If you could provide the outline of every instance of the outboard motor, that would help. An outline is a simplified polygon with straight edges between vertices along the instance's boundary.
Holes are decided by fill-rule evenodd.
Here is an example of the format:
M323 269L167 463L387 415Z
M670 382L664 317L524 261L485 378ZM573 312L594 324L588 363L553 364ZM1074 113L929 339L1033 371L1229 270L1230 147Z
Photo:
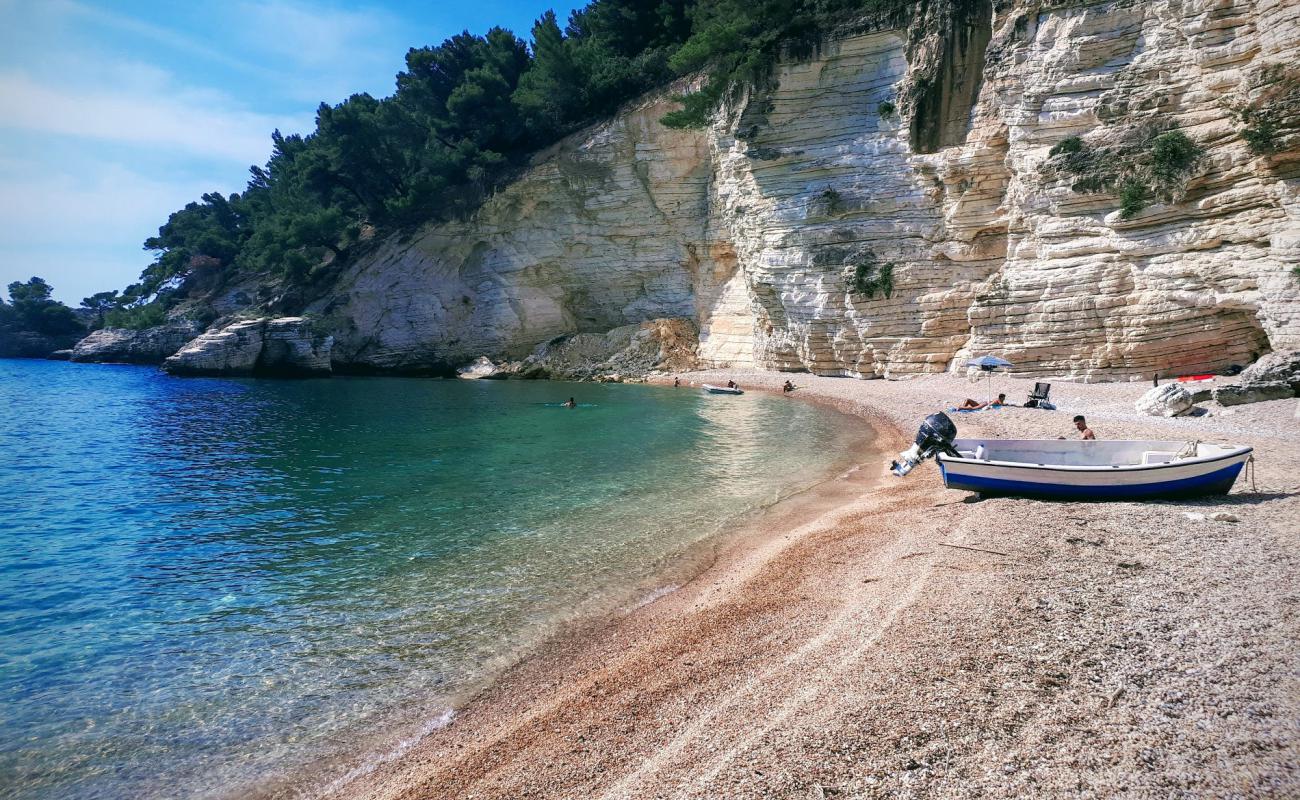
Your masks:
M957 435L956 426L948 416L940 412L928 416L920 426L913 446L899 454L898 459L890 464L890 471L900 477L907 475L917 464L940 453L955 457L960 457L952 445Z

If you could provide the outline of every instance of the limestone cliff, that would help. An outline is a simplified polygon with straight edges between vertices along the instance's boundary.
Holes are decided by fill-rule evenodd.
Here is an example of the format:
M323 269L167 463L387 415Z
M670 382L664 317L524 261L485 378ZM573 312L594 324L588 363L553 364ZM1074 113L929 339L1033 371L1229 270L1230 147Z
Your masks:
M536 158L532 168L467 219L392 237L349 266L335 287L304 309L315 329L332 333L335 369L446 370L483 356L518 360L557 335L603 332L652 319L687 318L698 325L702 363L887 378L954 369L968 355L994 353L1012 360L1021 372L1108 380L1220 369L1271 350L1300 349L1300 147L1300 4L1286 0L1115 0L1104 2L962 0L921 4L910 29L844 32L807 57L783 61L769 82L733 99L706 132L667 130L657 120L674 106L668 93L633 104L612 120L569 138ZM1186 143L1173 166L1155 148L1166 133Z

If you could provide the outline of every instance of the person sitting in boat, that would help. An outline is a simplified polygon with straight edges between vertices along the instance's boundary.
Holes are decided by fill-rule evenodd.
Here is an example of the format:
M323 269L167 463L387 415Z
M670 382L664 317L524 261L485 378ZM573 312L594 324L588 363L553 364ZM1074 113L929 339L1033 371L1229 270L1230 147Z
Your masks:
M789 380L785 380L783 387L783 393L787 394L793 392L797 387Z
M734 389L739 388L737 384L736 384L734 380L728 380L727 384L727 388Z
M562 404L563 407L573 409L577 406L575 397L570 397L567 401Z
M995 401L987 402L980 402L970 398L966 398L961 405L957 407L960 410L977 410L985 408L997 408L1006 405L1006 397L1005 393L1000 393Z
M1076 415L1073 419L1074 424L1081 434L1081 439L1086 440L1095 440L1096 437L1093 431L1089 428L1083 415Z

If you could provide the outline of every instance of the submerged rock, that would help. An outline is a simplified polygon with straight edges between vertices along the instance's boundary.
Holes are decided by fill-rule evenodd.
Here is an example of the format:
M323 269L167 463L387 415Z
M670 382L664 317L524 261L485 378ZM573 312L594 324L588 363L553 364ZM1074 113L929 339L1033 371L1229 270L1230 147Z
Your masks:
M162 364L163 370L176 375L262 375L297 376L329 374L333 337L312 332L310 321L302 317L286 317L274 319L263 318L237 321L219 329L206 332L188 343Z
M202 331L200 324L186 320L179 320L162 325L138 330L119 328L105 328L92 332L75 345L70 356L71 361L146 364L158 364L173 354Z

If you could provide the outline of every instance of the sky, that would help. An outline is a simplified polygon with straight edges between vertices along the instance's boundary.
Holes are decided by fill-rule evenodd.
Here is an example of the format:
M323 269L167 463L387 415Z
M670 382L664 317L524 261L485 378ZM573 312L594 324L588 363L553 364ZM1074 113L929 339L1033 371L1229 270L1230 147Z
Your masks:
M243 191L250 165L266 163L272 131L310 133L319 103L337 103L356 92L388 96L408 48L437 44L463 30L481 34L498 24L527 39L533 20L550 7L563 20L582 3L539 0L223 0L213 3L87 0L0 0L0 195L0 286L38 275L53 284L55 297L74 306L92 293L132 284L153 258L141 245L173 212L208 191Z

